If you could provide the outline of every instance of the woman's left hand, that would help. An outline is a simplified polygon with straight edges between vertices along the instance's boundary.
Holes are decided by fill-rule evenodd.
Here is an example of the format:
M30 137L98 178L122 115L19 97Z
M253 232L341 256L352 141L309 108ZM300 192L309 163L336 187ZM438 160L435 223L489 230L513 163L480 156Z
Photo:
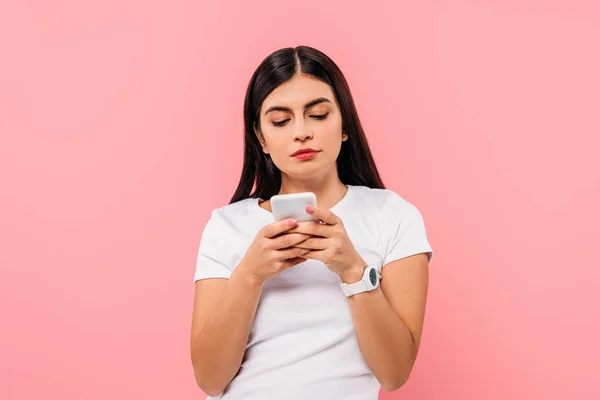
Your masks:
M361 280L366 264L355 248L350 239L340 218L327 209L309 206L305 210L323 222L299 222L297 226L287 231L289 233L304 233L312 236L299 244L293 245L295 247L312 250L300 257L304 258L320 260L332 271L339 275L342 281L348 283L353 283Z

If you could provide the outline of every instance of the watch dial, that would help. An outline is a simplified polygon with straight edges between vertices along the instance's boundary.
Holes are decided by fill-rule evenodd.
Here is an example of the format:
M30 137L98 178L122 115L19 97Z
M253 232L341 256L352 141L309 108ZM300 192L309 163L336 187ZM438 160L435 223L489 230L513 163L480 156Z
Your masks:
M370 281L373 287L376 286L377 282L377 272L374 268L370 270L369 275Z

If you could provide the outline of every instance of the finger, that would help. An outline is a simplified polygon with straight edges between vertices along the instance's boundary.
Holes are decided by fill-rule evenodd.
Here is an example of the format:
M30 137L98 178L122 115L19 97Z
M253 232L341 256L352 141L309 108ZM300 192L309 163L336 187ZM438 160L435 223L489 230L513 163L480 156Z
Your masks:
M268 225L263 228L262 231L263 236L267 238L271 238L284 232L285 232L294 227L298 224L298 220L289 218L281 221L274 222Z
M336 225L342 221L332 212L328 209L322 208L315 206L307 206L306 209L308 213L330 225Z
M288 248L290 249L279 250L278 253L278 257L283 260L287 260L303 256L307 253L307 249L295 248Z
M310 250L323 250L329 248L329 243L327 238L321 238L314 237L305 240L293 246L299 248Z
M301 257L307 259L313 259L323 261L325 260L324 254L324 250L312 250L299 257Z
M269 247L276 250L282 249L294 246L308 239L310 236L306 234L298 233L287 233L272 239L270 239L270 243Z
M306 258L296 257L295 258L289 259L285 261L286 267L288 268L302 263L306 262Z
M334 228L330 225L322 224L315 222L309 221L311 222L300 222L294 227L287 232L292 233L301 233L313 236L317 236L325 238L329 237L333 234Z

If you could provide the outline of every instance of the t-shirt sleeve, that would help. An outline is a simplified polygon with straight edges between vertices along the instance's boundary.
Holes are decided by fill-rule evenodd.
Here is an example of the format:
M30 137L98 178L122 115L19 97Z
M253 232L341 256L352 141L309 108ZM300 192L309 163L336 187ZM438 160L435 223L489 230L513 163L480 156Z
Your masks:
M225 226L218 210L213 210L209 219L206 224L202 233L198 251L194 281L195 282L201 279L218 278L229 278L232 272L225 261L227 259L224 252L225 250L224 242L226 234L224 230Z
M399 259L426 252L429 262L433 259L433 251L428 239L422 214L416 206L401 197L394 192L384 206L381 214L383 218L381 222L384 228L384 233L383 242L386 248L384 261L383 265Z

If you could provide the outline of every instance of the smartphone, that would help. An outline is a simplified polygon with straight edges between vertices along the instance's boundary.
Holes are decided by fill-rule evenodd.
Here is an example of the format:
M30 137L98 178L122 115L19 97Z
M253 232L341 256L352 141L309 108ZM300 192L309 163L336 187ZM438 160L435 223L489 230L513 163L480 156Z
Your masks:
M316 195L311 192L304 192L300 193L295 193L272 196L270 200L273 214L276 222L289 218L294 218L301 222L305 222L312 221L317 222L320 220L306 212L306 207L310 205L315 207L317 204Z

